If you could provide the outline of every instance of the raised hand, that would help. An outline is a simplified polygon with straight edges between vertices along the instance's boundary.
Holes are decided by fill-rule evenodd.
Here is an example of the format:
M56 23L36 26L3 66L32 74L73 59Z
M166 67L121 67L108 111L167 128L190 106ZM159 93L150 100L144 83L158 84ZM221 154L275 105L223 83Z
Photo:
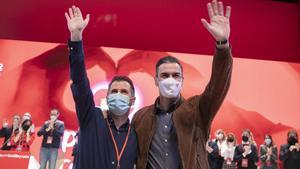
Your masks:
M210 23L209 23L204 19L202 18L201 20L204 26L211 34L215 39L217 41L221 41L228 40L230 35L230 24L229 20L231 12L231 7L229 6L226 7L226 13L224 16L224 7L222 2L217 2L217 0L213 0L212 3L208 3L207 6L208 13L210 18Z
M34 125L32 124L27 131L27 134L31 134L29 133L33 132Z
M23 129L21 125L19 127L19 134L23 133Z
M82 40L82 33L86 26L87 26L90 19L90 16L91 15L87 14L85 20L82 16L82 14L79 8L75 6L72 6L72 8L69 8L69 13L65 12L65 17L67 21L68 28L71 34L71 41L78 41Z

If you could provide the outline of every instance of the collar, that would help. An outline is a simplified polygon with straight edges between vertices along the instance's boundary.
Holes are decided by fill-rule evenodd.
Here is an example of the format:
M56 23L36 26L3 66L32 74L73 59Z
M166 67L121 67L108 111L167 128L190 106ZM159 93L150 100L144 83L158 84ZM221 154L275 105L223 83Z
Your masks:
M160 100L158 96L154 104L155 109L154 113L157 114L162 114L171 113L175 111L175 109L176 109L183 103L184 99L180 94L179 100L178 98L175 102L174 102L171 104L170 109L166 111L161 109L159 105L160 104Z
M116 131L120 131L121 132L126 131L126 133L129 127L130 123L129 119L127 119L127 121L123 124L122 124L118 130L116 127L114 121L110 115L108 115L107 119L109 124L111 128L115 129Z

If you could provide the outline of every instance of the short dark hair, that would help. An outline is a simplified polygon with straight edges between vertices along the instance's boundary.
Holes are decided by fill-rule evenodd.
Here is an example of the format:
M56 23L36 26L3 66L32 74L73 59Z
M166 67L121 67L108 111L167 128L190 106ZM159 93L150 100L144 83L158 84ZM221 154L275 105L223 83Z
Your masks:
M120 75L117 75L116 77L115 75L109 84L108 89L109 92L111 86L113 82L117 81L118 82L123 81L128 82L131 88L131 92L132 96L135 96L135 89L132 81L129 77Z
M176 58L172 56L167 56L163 57L157 61L156 66L156 75L158 78L158 70L159 66L165 63L176 63L180 66L181 70L181 72L183 72L183 68L179 60Z
M287 136L288 137L291 135L295 135L297 138L298 140L298 134L296 130L294 129L292 129L288 131Z
M249 135L250 136L251 136L251 132L250 129L244 129L242 133L243 134L244 133L248 133Z

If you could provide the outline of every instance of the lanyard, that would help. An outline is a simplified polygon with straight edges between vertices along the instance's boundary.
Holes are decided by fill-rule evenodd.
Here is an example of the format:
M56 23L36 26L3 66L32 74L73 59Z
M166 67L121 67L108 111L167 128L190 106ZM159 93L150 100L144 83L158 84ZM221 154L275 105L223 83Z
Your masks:
M117 144L113 135L112 131L108 122L108 119L107 121L106 119L107 123L110 133L110 135L114 144L114 147L117 159L117 169L120 169L120 161L126 147L128 140L131 128L130 124L129 126L126 138L123 144L121 152L119 152L117 145Z

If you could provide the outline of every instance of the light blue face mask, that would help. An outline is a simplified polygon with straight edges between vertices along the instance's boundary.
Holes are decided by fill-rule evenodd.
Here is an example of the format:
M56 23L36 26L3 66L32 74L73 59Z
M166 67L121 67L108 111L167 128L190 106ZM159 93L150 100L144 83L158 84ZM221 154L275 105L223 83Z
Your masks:
M125 114L129 111L130 107L129 102L130 104L130 98L128 96L118 93L114 93L116 94L110 94L107 99L107 104L110 112L114 114L114 115L121 116Z
M272 140L268 138L266 139L265 140L266 145L270 145L272 142Z

